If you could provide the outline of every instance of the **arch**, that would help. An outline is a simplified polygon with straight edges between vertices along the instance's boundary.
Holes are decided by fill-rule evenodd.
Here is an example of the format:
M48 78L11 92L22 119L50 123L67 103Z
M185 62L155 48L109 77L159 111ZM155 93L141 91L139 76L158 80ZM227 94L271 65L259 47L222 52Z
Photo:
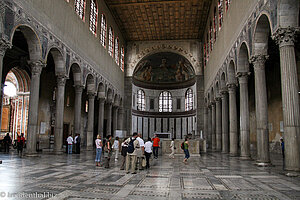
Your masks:
M269 18L266 14L262 14L257 21L255 29L253 39L254 37L253 44L253 52L255 55L259 55L259 54L263 55L267 55L268 45L268 38L270 34L271 30L271 24Z
M249 70L249 50L248 46L246 42L243 42L240 47L239 49L238 58L237 72L248 72Z
M123 107L123 99L124 98L120 97L120 107Z
M212 86L210 93L210 97L211 95L210 101L213 102L215 97L214 90L214 88Z
M215 84L215 98L218 97L219 97L220 88L219 81L218 79Z
M49 50L46 55L46 59L48 59L48 56L50 52L52 56L54 61L55 67L55 75L65 75L66 73L66 69L64 60L64 56L63 55L62 50L57 47L56 47L52 46L54 47L49 48Z
M278 11L279 12L277 12L279 16L278 19L279 20L278 27L284 27L282 28L293 27L297 27L298 25L299 4L299 0L279 0Z
M111 88L108 88L107 91L107 98L106 98L108 102L112 102L113 98L113 92Z
M228 65L227 68L227 79L228 83L236 83L236 80L235 75L236 73L235 68L236 70L235 64L233 60L231 60Z
M220 78L220 84L221 90L222 90L226 88L226 81L227 83L226 78L226 74L224 73L227 73L223 71Z
M70 72L72 72L73 73L74 85L82 85L82 71L80 67L77 63L73 63L70 68L68 73L68 77L70 77Z
M98 85L97 92L98 90L98 95L97 93L98 97L99 98L105 98L105 86L103 82L100 82Z
M25 38L28 45L28 47L29 57L31 61L37 61L42 60L42 49L40 40L36 31L29 26L25 24L20 24L16 26L15 26L11 34L10 41L12 45L12 43L13 37L16 31L21 31L24 35Z
M89 93L95 93L95 80L94 76L90 73L91 74L88 74L86 78L86 83L85 81L86 85L87 91Z

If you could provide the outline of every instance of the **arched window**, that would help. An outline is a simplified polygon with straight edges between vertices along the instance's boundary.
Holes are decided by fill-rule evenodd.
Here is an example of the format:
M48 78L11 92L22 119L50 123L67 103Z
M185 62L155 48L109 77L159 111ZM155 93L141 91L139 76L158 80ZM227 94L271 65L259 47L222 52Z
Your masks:
M232 0L225 0L225 4L226 10L227 11L230 5L231 1Z
M206 49L207 53L207 62L209 58L209 50L210 42L208 32L207 34L207 38L206 42L207 40L207 45Z
M223 22L223 0L219 0L218 3L219 18L219 31L221 29Z
M206 67L206 58L207 60L206 55L206 43L204 43L203 48L203 53L204 57L203 55L204 58L203 59L204 63L204 67Z
M124 54L125 56L124 52L124 48L122 45L121 49L120 62L121 63L120 67L123 72L124 72Z
M217 33L216 27L217 19L216 7L214 7L214 12L213 23L213 27L214 37L213 42L215 42L216 41Z
M138 90L137 97L137 110L144 111L145 111L145 92L142 90Z
M119 41L118 36L115 40L115 61L118 66L119 64Z
M97 27L97 26L98 10L97 5L95 0L91 0L91 5L90 10L91 8L90 15L90 31L95 35L96 35Z
M167 91L164 91L160 93L159 98L159 112L172 112L172 98L171 93Z
M109 27L109 36L108 51L109 55L113 57L113 53L115 52L113 52L114 40L114 36L112 27Z
M185 111L188 111L193 110L193 102L194 104L193 97L193 93L192 89L189 88L186 92L185 97Z
M84 14L86 13L84 13L85 9L85 0L75 0L75 11L83 21L85 16Z
M101 17L101 26L100 37L100 41L103 47L106 47L106 34L107 32L106 19L104 14L102 14Z

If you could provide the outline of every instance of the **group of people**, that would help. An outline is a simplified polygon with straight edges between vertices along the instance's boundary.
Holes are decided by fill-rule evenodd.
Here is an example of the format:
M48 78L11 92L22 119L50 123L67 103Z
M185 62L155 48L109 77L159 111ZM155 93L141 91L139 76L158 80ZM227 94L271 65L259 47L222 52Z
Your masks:
M23 148L25 147L25 143L26 141L24 135L24 133L20 133L22 134L18 134L17 139L15 145L16 150L17 148L17 152L20 157L22 157L23 153ZM11 143L12 145L12 140L9 134L10 133L7 133L3 140L4 146L4 152L9 153L10 147Z
M112 145L111 139L113 138L109 135L102 141L100 135L97 135L97 139L95 140L96 150L96 159L95 157L96 166L101 166L102 160L102 153L104 156L104 167L109 168L110 161L113 151L115 152L115 161L118 161L119 152L121 152L121 155L123 158L120 169L125 171L127 173L131 172L132 174L136 174L136 169L143 170L144 168L149 169L150 167L150 159L153 151L154 160L158 158L158 150L160 146L160 138L156 135L152 138L148 138L146 142L141 138L141 134L135 132L131 137L125 138L121 145L117 136ZM188 151L189 145L188 138L187 136L185 140L182 144L181 147L185 154L184 163L186 163L190 156ZM175 151L176 147L175 148L174 138L173 138L170 146L172 154L168 155L172 158L174 158Z
M72 154L73 150L73 143L75 146L75 152L76 154L80 154L80 147L81 139L80 134L76 134L76 136L75 136L73 140L73 138L71 134L70 134L66 141L67 141L67 152L68 154Z

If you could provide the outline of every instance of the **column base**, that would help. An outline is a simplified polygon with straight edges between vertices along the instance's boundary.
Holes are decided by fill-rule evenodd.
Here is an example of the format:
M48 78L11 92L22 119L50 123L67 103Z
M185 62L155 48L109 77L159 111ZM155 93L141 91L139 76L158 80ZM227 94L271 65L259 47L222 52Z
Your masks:
M246 155L238 157L242 160L252 160L250 156Z
M92 146L90 147L86 147L86 151L93 151L94 149Z
M52 153L57 155L64 154L65 150L64 152L61 148L61 150L53 150Z
M223 151L220 153L224 154L228 154L230 152L227 151Z
M24 153L24 155L22 156L29 157L38 157L40 156L36 153Z
M289 172L284 174L286 175L284 176L292 177L296 177L300 176L300 173L298 172Z
M238 153L229 153L229 156L232 157L238 157Z

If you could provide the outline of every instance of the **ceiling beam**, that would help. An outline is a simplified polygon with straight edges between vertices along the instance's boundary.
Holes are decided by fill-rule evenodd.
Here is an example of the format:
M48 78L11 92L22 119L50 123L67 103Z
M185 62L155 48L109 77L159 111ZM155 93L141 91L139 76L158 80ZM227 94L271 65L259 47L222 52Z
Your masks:
M175 3L192 2L200 2L200 0L163 0L159 1L155 1L141 2L134 2L118 3L111 3L107 2L110 7L114 8L114 7L131 6L141 5L144 6L142 5L158 4L162 4Z

